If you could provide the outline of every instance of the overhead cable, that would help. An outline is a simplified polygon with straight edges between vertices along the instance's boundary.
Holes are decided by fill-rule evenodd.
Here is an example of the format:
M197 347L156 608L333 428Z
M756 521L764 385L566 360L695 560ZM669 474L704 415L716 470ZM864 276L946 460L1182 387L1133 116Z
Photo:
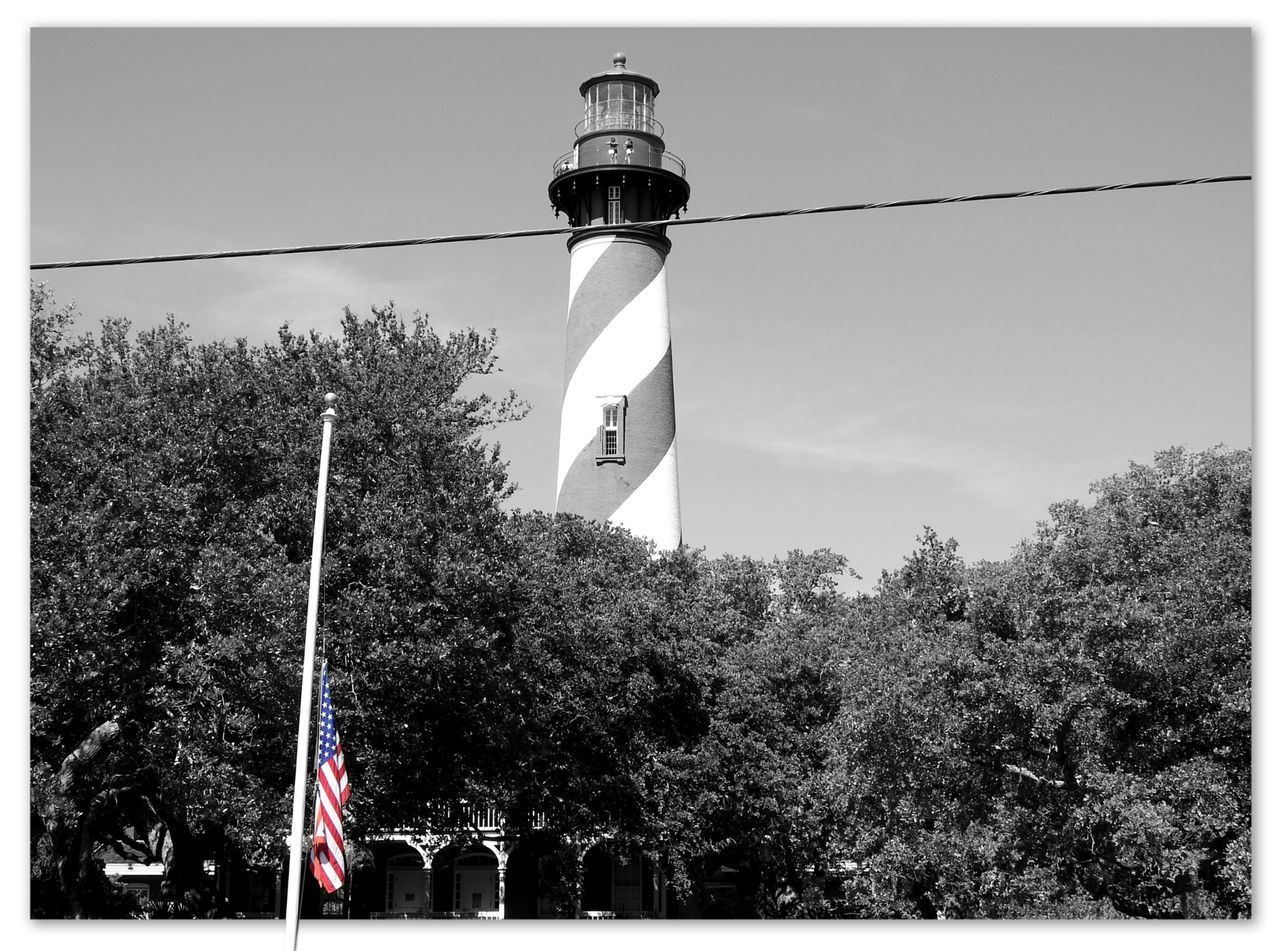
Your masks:
M1180 186L1251 181L1252 175L1237 175L1175 180L1150 181L1102 185L1065 187L1013 192L1006 192L818 206L805 208L625 223L625 228L667 227L842 212L1013 199ZM255 249L139 256L37 263L30 265L31 270L117 266L132 264L161 263L399 247L599 232L616 231L618 226L587 225L581 226L438 236Z

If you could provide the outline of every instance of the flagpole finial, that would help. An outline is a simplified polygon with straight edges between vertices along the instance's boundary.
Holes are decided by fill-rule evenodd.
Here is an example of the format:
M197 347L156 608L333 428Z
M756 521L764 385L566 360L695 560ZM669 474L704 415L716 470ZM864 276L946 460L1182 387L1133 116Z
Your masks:
M336 420L337 415L335 407L338 398L336 393L330 392L326 392L323 397L326 407L322 415L322 419Z

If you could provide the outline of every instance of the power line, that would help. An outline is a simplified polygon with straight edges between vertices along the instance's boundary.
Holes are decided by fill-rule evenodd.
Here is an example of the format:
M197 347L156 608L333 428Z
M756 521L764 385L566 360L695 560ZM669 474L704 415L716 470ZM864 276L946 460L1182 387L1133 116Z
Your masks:
M114 266L131 264L160 263L398 247L611 231L617 226L588 225L582 226L412 238L196 253L157 255L40 263L30 265L31 270ZM957 203L1218 183L1252 181L1252 175L1238 175L1187 179L1055 188L1027 191L990 193L930 198L819 206L805 208L627 223L628 228L692 225L779 217Z

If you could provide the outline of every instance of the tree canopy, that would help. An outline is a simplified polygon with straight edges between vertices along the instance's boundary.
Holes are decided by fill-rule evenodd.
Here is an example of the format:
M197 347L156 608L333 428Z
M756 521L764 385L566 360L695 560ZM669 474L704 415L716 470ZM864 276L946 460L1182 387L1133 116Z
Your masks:
M169 898L190 914L217 910L201 861L212 856L277 861L287 818L297 693L319 434L319 395L341 391L341 436L333 446L326 585L358 636L331 645L338 665L360 647L364 699L378 705L385 678L450 677L434 657L463 657L492 606L491 566L500 555L501 500L510 492L504 465L480 435L523 410L516 398L462 397L463 382L494 370L493 336L469 332L439 337L420 316L405 324L388 305L362 320L348 311L338 339L280 331L278 343L250 348L245 342L196 344L175 320L131 336L126 322L108 319L97 334L70 338L74 316L41 287L33 290L31 309L31 683L34 903L47 913L95 914L102 909L89 855L102 842L166 864ZM439 695L400 688L392 705L406 721L418 712L402 700ZM391 755L396 735L384 713L381 718ZM414 734L421 743L433 739L430 721Z
M826 549L768 560L681 550L659 553L621 529L568 516L508 511L512 487L489 429L524 412L518 397L468 396L497 369L493 333L438 334L422 315L405 320L389 304L362 318L348 311L336 338L281 329L274 344L196 343L176 319L137 333L119 319L73 338L74 314L37 286L31 297L31 603L32 913L39 917L129 914L93 859L102 848L164 864L169 915L225 914L202 863L279 864L287 828L322 392L341 394L331 468L321 629L354 788L347 830L353 843L384 829L421 827L457 801L496 805L518 833L536 822L564 835L603 831L661 865L680 894L708 915L787 917L1237 917L1250 915L1251 453L1173 449L1091 486L1092 502L1061 502L1006 561L965 564L958 543L924 528L915 551L863 596L840 593L846 559ZM730 871L738 888L712 895L702 884Z

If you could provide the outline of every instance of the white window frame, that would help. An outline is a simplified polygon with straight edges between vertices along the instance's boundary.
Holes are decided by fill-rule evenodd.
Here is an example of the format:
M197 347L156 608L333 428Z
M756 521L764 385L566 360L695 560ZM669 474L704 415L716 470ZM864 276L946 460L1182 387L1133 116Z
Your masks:
M599 398L601 402L601 423L598 429L598 440L596 461L598 465L607 462L625 463L625 437L627 402L626 396L604 396ZM614 435L614 443L612 447L608 447L608 436Z
M624 223L622 208L621 185L608 185L607 190L607 200L606 225L619 225Z

